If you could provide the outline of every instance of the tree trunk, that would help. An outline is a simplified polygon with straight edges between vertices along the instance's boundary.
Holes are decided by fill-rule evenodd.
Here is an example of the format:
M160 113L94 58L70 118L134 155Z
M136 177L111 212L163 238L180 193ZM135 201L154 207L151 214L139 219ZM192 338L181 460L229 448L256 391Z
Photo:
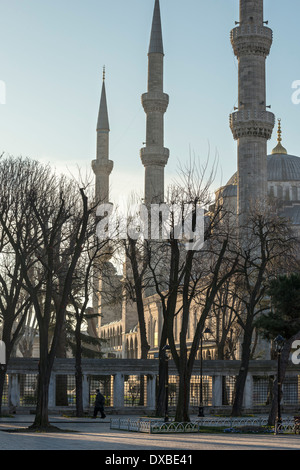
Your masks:
M175 421L178 422L190 422L189 412L189 408L190 386L190 382L191 378L187 371L185 367L181 372L179 378L179 392L176 410Z
M49 392L49 388L52 365L49 360L48 353L48 332L46 324L43 329L41 326L39 332L40 338L40 353L39 370L37 386L37 402L35 418L34 422L30 428L31 429L45 429L50 428L48 405Z
M49 386L51 369L48 368L44 361L40 361L39 367L38 384L37 389L38 393L37 394L37 402L36 413L34 422L30 428L36 429L34 428L45 429L50 428L50 424L48 414L48 406Z
M191 376L189 372L187 360L186 333L187 335L187 321L188 317L183 314L182 329L180 335L180 356L178 361L179 387L179 391L177 404L175 418L176 422L190 422L189 413L190 382Z
M83 417L84 415L83 402L83 392L82 388L83 377L81 364L76 364L75 381L76 379L76 416L79 417Z
M61 406L68 407L68 395L67 391L68 385L68 380L66 375L56 375L56 405ZM60 335L60 341L59 339L56 355L57 358L66 358L66 322L64 318L64 320Z
M156 417L160 417L164 416L165 410L165 401L166 393L165 388L166 370L164 358L164 353L161 349L165 346L167 339L167 332L166 323L164 320L163 326L160 344L159 357L159 369L158 386L156 404Z
M233 417L242 416L243 400L245 387L249 366L250 357L251 351L251 344L253 329L252 327L247 328L247 325L244 332L244 339L242 347L242 354L240 370L236 380L235 395L231 414Z

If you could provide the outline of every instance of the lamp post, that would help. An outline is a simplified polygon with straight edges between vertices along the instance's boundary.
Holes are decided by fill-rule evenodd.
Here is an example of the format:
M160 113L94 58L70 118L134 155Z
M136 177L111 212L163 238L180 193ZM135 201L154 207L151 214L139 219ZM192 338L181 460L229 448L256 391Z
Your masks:
M207 327L203 333L201 333L200 342L200 401L198 413L198 417L204 417L203 395L203 336L205 340L206 340L211 333L210 329L208 328Z
M278 335L275 339L274 341L275 345L275 349L277 353L277 357L278 361L277 366L277 417L275 425L275 434L278 434L279 430L279 428L282 422L281 413L281 377L280 370L281 354L284 346L285 340L281 335Z
M164 422L168 422L169 421L168 410L169 388L169 379L168 362L169 358L168 351L170 350L170 346L166 344L162 349L163 353L163 357L165 365L165 413Z

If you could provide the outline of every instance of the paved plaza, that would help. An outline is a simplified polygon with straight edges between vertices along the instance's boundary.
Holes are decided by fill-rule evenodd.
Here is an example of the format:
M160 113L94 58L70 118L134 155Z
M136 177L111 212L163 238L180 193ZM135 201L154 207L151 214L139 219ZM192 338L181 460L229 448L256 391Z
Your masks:
M13 433L5 432L6 430L27 427L33 422L33 416L16 416L12 418L0 418L0 450L92 450L111 451L140 451L144 450L163 453L170 451L230 450L300 450L300 435L259 435L219 434L203 434L153 435L114 430L110 430L110 418L93 420L88 418L74 418L52 417L50 422L66 432L55 434L38 433L32 434L23 432Z

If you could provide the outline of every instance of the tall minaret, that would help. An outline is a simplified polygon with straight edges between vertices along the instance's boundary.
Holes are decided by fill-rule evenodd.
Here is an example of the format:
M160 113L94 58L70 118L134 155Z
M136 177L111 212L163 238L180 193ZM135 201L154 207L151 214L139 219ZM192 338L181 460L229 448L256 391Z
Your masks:
M95 201L98 205L110 202L109 193L109 177L113 168L113 163L109 158L109 131L110 133L107 105L105 82L105 68L103 68L103 80L100 104L97 126L97 145L96 160L92 160L92 168L95 174ZM108 246L107 244L104 248L106 255L101 258L102 267L100 269L100 260L98 267L95 267L94 276L94 284L93 311L99 314L98 320L91 320L91 325L97 323L97 329L103 325L116 320L117 316L116 311L110 305L113 290L117 288L114 284L116 278L114 270L109 261L110 257ZM105 276L101 275L104 271Z
M102 89L99 112L97 126L97 147L96 160L92 161L92 167L96 177L96 184L95 195L97 203L105 203L109 202L109 177L113 167L113 162L109 158L109 132L110 132L106 98L105 77L105 67L103 70L103 80Z
M240 0L240 20L231 32L231 41L234 52L238 59L238 110L230 115L230 125L234 138L238 143L238 196L237 207L240 227L246 223L250 208L255 205L264 204L267 198L267 142L271 137L275 122L274 115L266 109L266 59L270 52L273 38L272 30L266 26L263 17L263 0Z
M155 0L155 4L149 50L148 55L148 92L142 95L142 104L147 116L146 133L146 146L142 148L140 153L142 162L145 167L145 192L144 196L146 205L147 204L164 202L164 168L167 163L169 156L169 150L164 147L164 114L167 109L169 101L169 96L163 92L163 70L164 54L162 36L160 8L159 0Z

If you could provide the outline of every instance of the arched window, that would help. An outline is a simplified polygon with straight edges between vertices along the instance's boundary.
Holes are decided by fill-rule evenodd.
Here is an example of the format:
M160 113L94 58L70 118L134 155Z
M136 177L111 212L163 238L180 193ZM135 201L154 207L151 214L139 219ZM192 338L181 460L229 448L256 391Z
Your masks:
M122 324L120 327L120 343L119 343L121 347L122 345Z
M147 325L147 339L150 346L151 346L151 323L149 318Z
M157 321L154 322L153 335L153 345L154 347L158 347L158 326Z
M134 358L134 354L133 341L132 337L131 336L130 343L130 358Z
M293 201L297 201L298 199L298 190L297 186L293 186L292 189L292 199Z
M286 188L285 189L285 200L288 201L290 200L290 191L288 187Z
M277 185L277 198L282 199L283 199L283 189L281 185Z
M196 331L197 323L197 312L195 309L194 314L194 333Z

